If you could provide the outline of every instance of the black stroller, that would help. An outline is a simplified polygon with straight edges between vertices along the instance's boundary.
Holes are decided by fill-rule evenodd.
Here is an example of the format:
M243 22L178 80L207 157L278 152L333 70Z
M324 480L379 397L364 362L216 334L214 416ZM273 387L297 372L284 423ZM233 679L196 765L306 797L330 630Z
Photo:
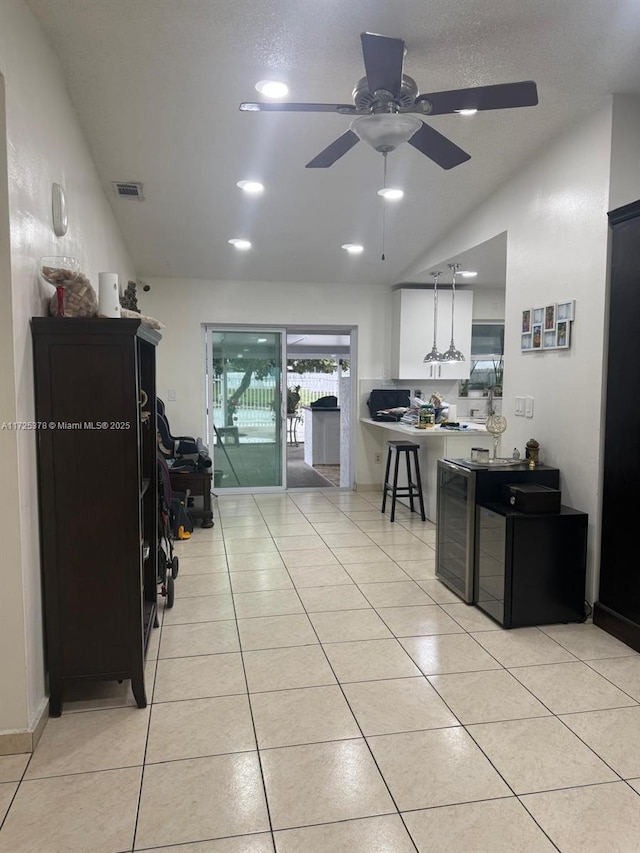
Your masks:
M158 572L157 583L161 588L160 593L166 600L166 607L171 608L174 603L174 583L179 571L179 558L174 553L173 543L174 535L173 531L174 525L175 504L181 505L182 501L186 502L186 495L180 495L172 492L169 469L164 458L159 452L157 456L158 474Z

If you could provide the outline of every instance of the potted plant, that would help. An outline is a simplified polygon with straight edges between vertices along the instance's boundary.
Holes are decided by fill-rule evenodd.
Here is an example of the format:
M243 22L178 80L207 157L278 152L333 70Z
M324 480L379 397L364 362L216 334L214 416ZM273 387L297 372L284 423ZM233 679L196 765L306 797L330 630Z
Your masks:
M503 359L501 355L498 359L493 359L493 366L494 378L493 391L495 397L502 397L503 375Z
M301 386L299 385L287 389L287 413L292 415L297 413L297 409L300 402L300 393Z

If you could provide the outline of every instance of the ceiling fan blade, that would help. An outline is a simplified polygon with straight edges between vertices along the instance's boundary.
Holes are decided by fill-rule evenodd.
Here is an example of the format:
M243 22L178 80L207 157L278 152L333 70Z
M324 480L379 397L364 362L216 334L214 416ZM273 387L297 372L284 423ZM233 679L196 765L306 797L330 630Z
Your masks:
M399 97L401 90L405 44L403 40L365 32L361 34L362 49L369 91L373 94L380 89L390 92L394 97Z
M444 169L450 169L470 159L470 155L430 126L424 124L407 142Z
M416 103L430 102L431 106L428 115L449 114L464 109L489 110L533 106L538 103L537 87L534 81L525 81L515 83L501 84L440 92L421 95L416 99Z
M240 111L290 111L313 112L335 112L347 114L356 114L359 112L353 104L327 104L305 103L279 102L270 103L248 102L244 102L239 105Z
M330 166L350 150L359 140L358 136L352 131L348 130L334 141L312 160L306 164L306 168L325 168Z

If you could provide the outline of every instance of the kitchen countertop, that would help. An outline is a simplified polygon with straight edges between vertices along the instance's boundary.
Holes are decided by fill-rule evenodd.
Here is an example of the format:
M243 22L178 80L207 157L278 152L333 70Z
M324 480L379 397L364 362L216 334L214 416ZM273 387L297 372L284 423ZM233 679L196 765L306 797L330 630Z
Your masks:
M466 421L459 421L467 424L467 428L460 430L450 430L437 425L433 428L421 429L397 422L376 421L370 418L361 418L360 422L365 425L379 428L375 430L367 430L367 439L370 443L368 448L372 455L378 445L378 474L382 481L384 474L381 464L384 458L385 442L393 440L411 440L417 444L421 471L421 481L427 518L436 523L437 507L438 459L469 456L474 445L491 450L493 438L486 430L484 423L470 423ZM407 481L400 466L400 470L402 481L400 485L404 486ZM400 501L406 504L406 499L401 497Z
M361 422L392 431L403 433L415 439L428 439L435 436L440 437L455 438L461 436L469 435L473 433L482 433L488 435L484 424L465 421L460 421L461 425L466 423L466 429L458 430L443 429L438 423L434 428L421 429L398 422L391 422L377 421L370 418L360 418Z

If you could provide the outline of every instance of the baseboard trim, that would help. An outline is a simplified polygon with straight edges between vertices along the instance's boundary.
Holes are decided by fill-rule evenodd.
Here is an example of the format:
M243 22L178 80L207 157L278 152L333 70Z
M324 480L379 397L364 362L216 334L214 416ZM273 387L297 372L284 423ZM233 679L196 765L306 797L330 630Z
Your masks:
M48 719L48 699L44 699L43 702L37 712L33 725L27 730L20 730L5 732L0 732L0 756L27 753L32 753L35 749L42 735Z
M376 482L377 483L356 483L355 488L355 492L365 492L363 491L372 492L380 492L382 491L380 483Z
M599 602L595 602L593 613L593 623L635 650L640 653L640 625L637 624L607 607Z

